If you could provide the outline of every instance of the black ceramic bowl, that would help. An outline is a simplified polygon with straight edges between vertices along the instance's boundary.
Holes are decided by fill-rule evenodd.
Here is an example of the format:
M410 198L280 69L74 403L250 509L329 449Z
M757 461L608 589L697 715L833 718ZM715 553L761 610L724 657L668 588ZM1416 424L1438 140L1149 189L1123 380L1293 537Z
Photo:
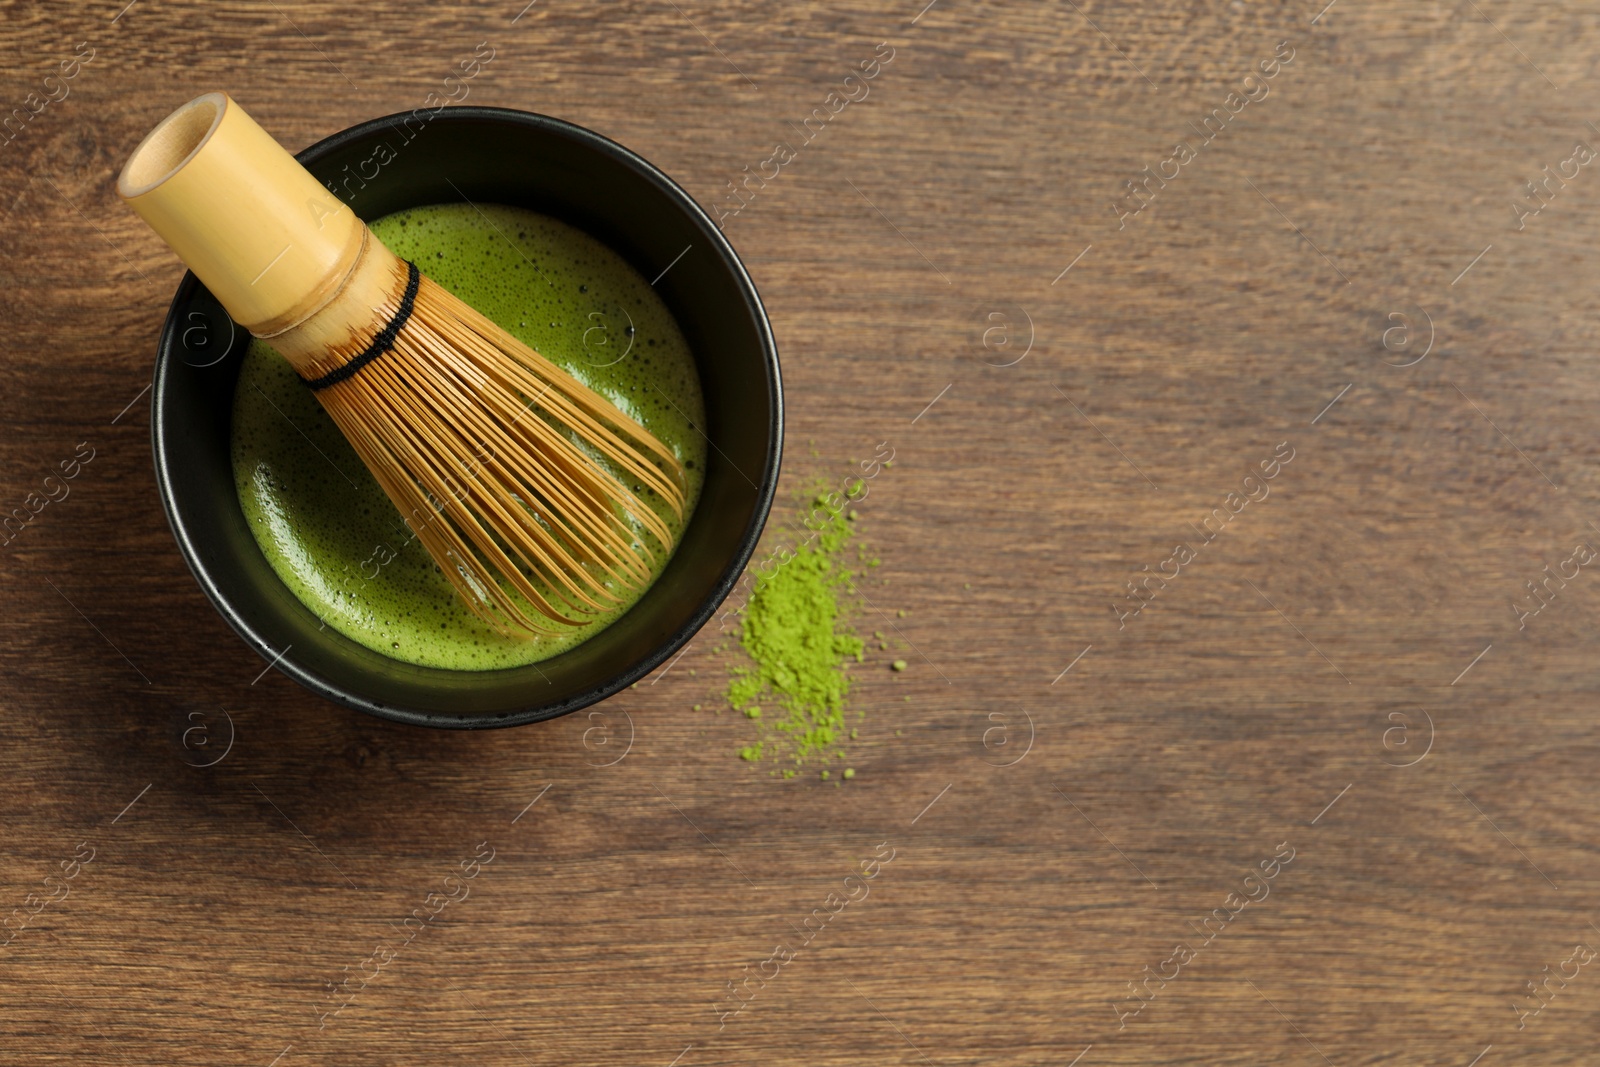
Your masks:
M298 154L301 162L367 220L409 207L465 200L529 207L578 226L623 255L662 294L695 355L704 395L709 444L703 494L673 558L652 589L618 621L581 645L535 666L468 673L408 665L377 654L328 628L282 584L257 546L238 503L230 460L230 414L239 365L249 340L191 274L182 280L162 331L153 388L152 437L158 488L179 548L206 594L234 629L270 663L312 691L351 708L410 724L456 728L511 726L556 717L605 698L640 679L671 656L706 622L737 581L757 542L774 494L781 452L782 413L779 365L770 326L750 278L715 224L681 188L641 157L591 131L548 117L507 109L464 107L378 118L328 138Z

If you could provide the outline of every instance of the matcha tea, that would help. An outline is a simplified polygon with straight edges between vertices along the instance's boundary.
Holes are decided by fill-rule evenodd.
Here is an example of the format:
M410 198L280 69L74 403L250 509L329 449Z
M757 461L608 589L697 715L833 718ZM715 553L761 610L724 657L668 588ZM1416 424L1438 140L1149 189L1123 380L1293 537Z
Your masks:
M572 647L612 622L630 605L548 636L508 637L497 633L470 613L306 385L270 346L255 340L243 360L234 401L231 455L240 504L259 546L284 584L329 626L375 651L408 663L463 671L507 668L540 661ZM686 474L688 514L698 499L704 472L703 404L693 358L671 315L646 280L613 251L572 226L523 209L491 205L448 204L412 209L373 222L370 229L387 247L635 419L676 455ZM683 526L649 491L641 494L678 536Z

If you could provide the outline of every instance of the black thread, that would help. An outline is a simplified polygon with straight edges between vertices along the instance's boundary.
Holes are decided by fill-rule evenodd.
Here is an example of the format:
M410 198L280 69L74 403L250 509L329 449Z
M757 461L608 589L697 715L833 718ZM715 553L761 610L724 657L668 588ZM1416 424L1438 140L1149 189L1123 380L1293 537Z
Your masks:
M319 391L349 379L368 363L389 351L393 346L399 333L405 326L412 313L420 284L420 272L414 263L407 261L408 271L408 282L400 305L392 320L372 341L365 350L349 362L318 378L306 382L311 390Z

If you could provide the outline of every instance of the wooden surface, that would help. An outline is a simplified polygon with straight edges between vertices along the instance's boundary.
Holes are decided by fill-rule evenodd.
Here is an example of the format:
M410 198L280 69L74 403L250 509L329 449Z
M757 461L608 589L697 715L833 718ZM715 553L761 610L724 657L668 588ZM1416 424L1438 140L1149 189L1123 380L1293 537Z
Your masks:
M1595 166L1583 166L1518 230L1524 183L1597 141L1600 16L1580 2L1336 2L991 3L609 3L325 3L0 4L4 108L20 107L81 41L95 56L0 154L0 512L19 506L86 441L94 458L0 554L0 916L56 895L0 952L0 1061L23 1064L1073 1064L1592 1064L1600 978L1573 950L1600 944L1598 575L1572 558L1579 543L1600 545ZM399 728L315 700L253 656L208 606L176 552L154 493L143 388L179 265L112 192L120 162L155 119L199 91L226 87L293 149L369 117L417 107L481 41L496 50L466 99L545 112L597 129L652 159L709 207L784 141L799 153L726 227L766 299L783 353L790 429L784 488L840 478L884 440L897 452L862 506L862 529L883 561L871 598L907 643L908 671L865 668L853 697L867 713L848 782L778 781L732 757L750 724L712 711L723 670L706 633L670 671L585 716L473 737ZM894 859L719 1030L727 983L756 972L883 842ZM795 130L883 41L894 59L807 145ZM1287 40L1294 57L1202 148L1194 128ZM1198 527L1284 441L1294 458L1206 545ZM1122 229L1113 202L1182 140L1196 155ZM398 923L467 862L470 891L395 955ZM1125 586L1161 569L1183 543L1195 554L1135 617ZM1512 605L1562 565L1580 569L1524 627ZM1261 892L1218 933L1201 920Z

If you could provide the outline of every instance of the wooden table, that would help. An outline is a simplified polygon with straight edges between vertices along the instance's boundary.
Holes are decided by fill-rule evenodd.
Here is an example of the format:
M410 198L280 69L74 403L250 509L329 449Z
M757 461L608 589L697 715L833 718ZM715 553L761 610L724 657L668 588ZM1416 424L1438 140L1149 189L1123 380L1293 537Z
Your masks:
M2 547L0 913L46 905L0 952L0 1060L21 1064L1050 1064L1584 1064L1596 1062L1600 901L1595 568L1582 562L1600 541L1595 220L1600 20L1582 3L1035 3L617 3L96 3L3 6L5 108L39 109L1 149L0 513L22 505L60 463L92 449L68 489ZM790 426L784 496L889 444L897 456L860 509L863 534L882 560L863 630L894 627L909 669L863 668L852 698L866 714L849 781L779 780L733 756L751 724L713 711L727 668L706 633L672 669L590 713L519 730L459 736L391 726L313 699L248 651L209 606L176 553L153 488L144 387L179 264L113 195L120 162L154 120L199 91L227 87L291 147L422 101L482 41L496 52L467 99L551 113L601 131L653 160L710 207L784 142L796 155L725 224L767 300L784 358ZM400 921L466 863L471 891L407 944ZM799 928L875 853L894 858L801 949ZM728 984L759 974L726 1020ZM869 83L845 77L888 53Z

